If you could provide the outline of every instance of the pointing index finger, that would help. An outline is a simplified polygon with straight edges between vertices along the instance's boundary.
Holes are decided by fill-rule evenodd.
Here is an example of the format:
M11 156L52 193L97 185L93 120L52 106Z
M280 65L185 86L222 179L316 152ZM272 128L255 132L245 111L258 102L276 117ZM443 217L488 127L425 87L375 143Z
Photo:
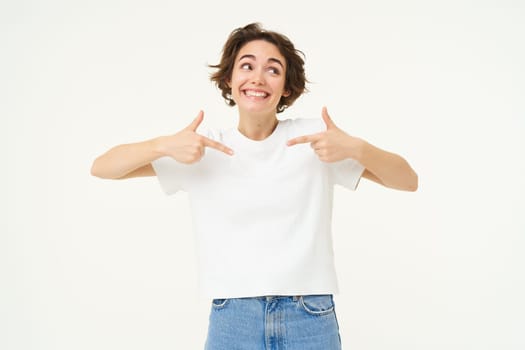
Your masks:
M221 143L208 138L203 136L203 144L207 147L213 148L229 155L233 155L233 150Z
M320 134L312 134L310 135L305 135L294 138L287 141L287 144L288 146L292 146L298 144L309 143L314 142L319 140L321 136Z

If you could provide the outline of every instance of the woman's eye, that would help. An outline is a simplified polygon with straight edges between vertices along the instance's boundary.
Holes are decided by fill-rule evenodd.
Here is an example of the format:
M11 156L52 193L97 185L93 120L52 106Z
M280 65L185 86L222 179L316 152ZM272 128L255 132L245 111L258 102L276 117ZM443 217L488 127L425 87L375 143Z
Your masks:
M269 67L271 68L268 68L268 70L270 73L278 75L280 73L278 69L273 67Z
M251 65L247 63L241 65L241 69L245 70L249 70L251 69Z

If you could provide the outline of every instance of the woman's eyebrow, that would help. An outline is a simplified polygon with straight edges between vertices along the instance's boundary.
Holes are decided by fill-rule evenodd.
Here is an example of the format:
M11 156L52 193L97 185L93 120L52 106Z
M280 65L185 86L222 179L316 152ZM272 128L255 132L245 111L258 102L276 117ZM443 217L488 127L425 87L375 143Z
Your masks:
M280 60L276 58L269 58L268 61L274 62L278 64L284 69L284 66Z
M241 59L247 58L251 59L256 60L256 56L252 54L245 54L239 58L239 61L243 60ZM274 62L278 64L283 68L285 68L284 67L282 63L279 59L273 57L268 59L269 62Z

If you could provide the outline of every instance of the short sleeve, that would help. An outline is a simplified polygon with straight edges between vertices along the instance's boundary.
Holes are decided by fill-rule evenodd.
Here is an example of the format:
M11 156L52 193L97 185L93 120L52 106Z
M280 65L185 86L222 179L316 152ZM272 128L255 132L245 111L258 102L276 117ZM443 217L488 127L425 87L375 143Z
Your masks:
M360 180L365 168L362 164L357 161L353 159L348 159L330 164L332 171L334 179L334 183L342 186L348 189L352 190L356 190Z
M333 163L325 163L329 169L332 179L333 184L337 184L351 190L355 190L365 169L364 165L353 159L347 159ZM306 118L304 119L297 119L293 121L294 130L291 133L290 137L296 137L302 135L320 132L326 130L326 125L322 119L318 118L314 118L310 119Z
M152 161L151 164L156 174L162 190L168 195L174 194L179 191L188 191L192 177L194 177L200 166L204 158L197 163L187 164L181 163L170 157L166 156ZM218 137L212 129L203 128L198 133L214 140Z
M173 194L180 190L184 190L186 171L186 166L169 157L162 157L151 162L152 167L153 167L156 174L158 180L163 191L168 195Z

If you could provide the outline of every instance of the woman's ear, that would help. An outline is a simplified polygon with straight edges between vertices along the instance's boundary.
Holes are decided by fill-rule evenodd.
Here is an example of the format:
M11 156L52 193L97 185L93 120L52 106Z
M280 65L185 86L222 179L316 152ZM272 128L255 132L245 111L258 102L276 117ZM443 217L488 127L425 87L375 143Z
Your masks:
M287 97L290 96L291 92L289 90L285 90L282 95L283 97Z

